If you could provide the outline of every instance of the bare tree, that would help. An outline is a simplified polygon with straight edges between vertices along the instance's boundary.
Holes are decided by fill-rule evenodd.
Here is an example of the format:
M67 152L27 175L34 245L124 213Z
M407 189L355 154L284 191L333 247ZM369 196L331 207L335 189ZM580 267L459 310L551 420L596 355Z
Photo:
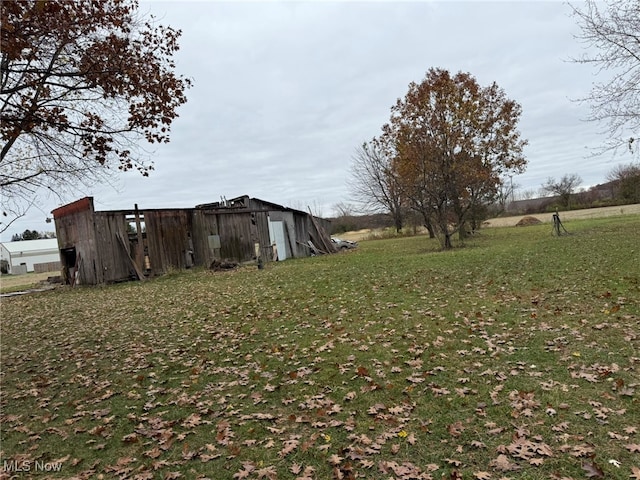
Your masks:
M629 163L631 164L620 164L613 168L607 175L606 179L614 184L614 195L626 202L634 203L640 202L640 164Z
M550 176L545 183L541 186L541 191L548 194L559 196L562 205L567 208L571 208L571 197L578 186L583 182L579 175L574 173L575 174L565 174L561 179L557 181Z
M537 197L537 193L535 189L529 189L525 190L516 190L516 192L514 192L514 199L515 201L524 200L529 200L533 199Z
M514 185L512 175L508 180L503 177L497 187L497 189L494 198L494 210L492 214L499 215L508 210L509 206L515 199L515 192L519 187L518 183Z
M595 84L588 97L580 100L588 102L591 106L590 120L604 123L609 137L602 151L626 146L637 155L640 150L638 146L640 131L640 47L640 2L636 0L586 0L583 9L570 5L581 31L577 37L590 51L575 59L576 63L591 64L608 77L605 81Z
M348 203L343 202L339 202L333 205L333 211L334 217L349 217L354 216L355 209L353 205Z
M365 143L356 150L351 168L351 179L350 186L353 197L362 205L364 210L375 211L383 211L393 218L395 227L398 232L402 229L404 218L404 209L401 188L393 167L393 158L392 149L385 143L385 139L382 137Z

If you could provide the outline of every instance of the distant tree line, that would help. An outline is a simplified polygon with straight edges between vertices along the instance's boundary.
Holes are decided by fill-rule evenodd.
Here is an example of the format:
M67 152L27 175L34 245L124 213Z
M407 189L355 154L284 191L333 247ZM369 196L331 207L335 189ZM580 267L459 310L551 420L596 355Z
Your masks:
M558 209L563 210L579 209L628 204L640 203L640 164L636 163L616 165L606 176L606 183L596 185L586 189L578 190L582 180L578 174L565 174L558 180L551 177L540 187L538 202L531 202L524 208L518 209L520 213L539 213ZM524 200L535 200L535 196L528 192L519 199ZM512 206L509 210L513 213L514 210Z
M558 210L580 209L629 204L640 203L640 163L618 164L607 174L605 183L596 185L584 190L578 190L582 180L578 173L564 174L560 179L549 177L538 190L532 189L518 192L518 185L506 181L501 184L492 202L482 206L483 213L487 218L505 215L542 213ZM341 203L334 205L331 234L367 229L396 228L395 217L387 213L359 214L358 208L353 204ZM407 210L402 215L402 227L410 232L423 225L422 218L415 211Z
M26 229L23 233L19 234L14 234L11 239L11 241L18 241L31 240L56 238L55 232L38 232L40 231Z
M623 203L640 203L640 163L632 163L625 165L619 165L613 168L608 174L607 179L612 185L613 195Z

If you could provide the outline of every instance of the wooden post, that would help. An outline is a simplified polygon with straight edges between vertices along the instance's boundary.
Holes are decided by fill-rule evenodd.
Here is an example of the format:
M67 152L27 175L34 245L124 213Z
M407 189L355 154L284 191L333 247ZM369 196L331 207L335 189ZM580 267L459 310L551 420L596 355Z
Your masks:
M144 272L136 263L131 257L129 253L128 242L121 236L119 232L116 235L122 247L125 254L125 258L130 262L137 276L140 281L144 281L145 279Z
M558 236L562 236L561 228L565 233L569 233L568 232L562 223L560 219L560 217L558 211L557 211L552 215L554 224L553 229L553 233Z
M134 207L134 212L136 227L137 239L137 243L135 255L135 262L138 266L140 271L145 272L144 246L143 235L141 224L139 210L137 202Z

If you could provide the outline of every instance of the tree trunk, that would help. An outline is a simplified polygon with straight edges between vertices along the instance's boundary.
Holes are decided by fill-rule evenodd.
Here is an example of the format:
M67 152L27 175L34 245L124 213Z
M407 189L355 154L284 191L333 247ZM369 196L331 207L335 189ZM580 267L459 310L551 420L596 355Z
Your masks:
M459 238L461 241L465 240L468 236L466 228L466 222L461 222L463 223L459 226L458 231Z
M444 217L440 218L438 223L440 232L442 236L440 239L441 247L442 245L443 250L448 250L453 248L451 239L452 233L449 229L449 226L446 220L446 216L442 216Z
M403 220L402 215L400 212L396 211L394 214L394 221L397 234L398 233L400 233L402 229L403 225Z
M448 250L453 248L451 240L451 235L447 230L444 234L444 241L443 248L444 250Z
M435 233L435 229L433 227L432 223L429 221L427 221L425 225L426 229L427 229L429 234L429 238L433 239L434 238L436 237Z

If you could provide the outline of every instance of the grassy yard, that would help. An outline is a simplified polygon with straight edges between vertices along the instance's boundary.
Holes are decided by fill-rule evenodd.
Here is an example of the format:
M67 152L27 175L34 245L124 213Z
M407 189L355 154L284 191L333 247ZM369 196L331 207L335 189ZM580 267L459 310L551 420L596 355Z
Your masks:
M8 275L4 274L0 275L0 293L6 293L20 291L38 287L41 281L47 280L50 277L60 275L60 272L54 271L56 272L36 273L31 272L23 275Z
M352 479L640 479L640 215L564 222L571 236L554 237L548 224L526 228L489 228L452 252L439 252L437 243L424 237L362 242L356 251L221 273L202 271L171 274L149 282L50 291L2 300L1 478L73 478Z

